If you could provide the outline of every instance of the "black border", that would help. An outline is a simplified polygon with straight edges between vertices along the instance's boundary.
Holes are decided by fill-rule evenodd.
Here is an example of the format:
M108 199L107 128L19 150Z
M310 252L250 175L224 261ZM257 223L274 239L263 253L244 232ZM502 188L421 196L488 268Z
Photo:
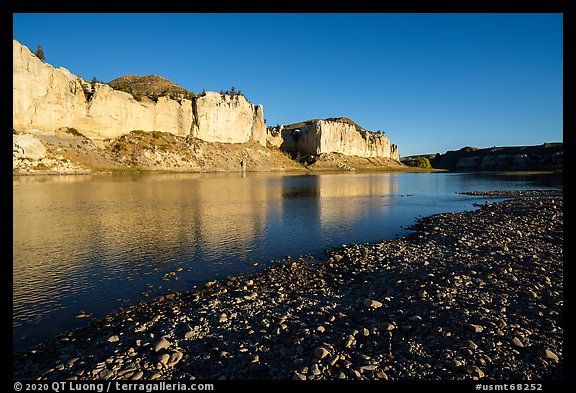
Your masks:
M269 2L262 4L255 2L241 2L227 6L215 2L161 3L162 8L140 3L76 2L69 4L60 1L31 4L24 2L14 2L7 4L8 0L1 3L0 28L7 30L13 26L12 13L122 12L203 13L240 12L263 13L309 12L330 13L545 13L563 13L564 41L564 115L564 144L571 149L576 128L574 124L576 85L574 75L576 68L574 57L576 35L575 27L576 0L488 0L432 1L420 0L369 2L363 4L358 2L326 5L308 2ZM214 382L216 392L254 390L270 391L276 388L285 388L297 390L323 391L329 389L358 389L369 391L398 391L408 388L417 390L437 389L462 392L473 391L476 383L492 384L520 382L542 383L544 391L561 391L566 387L576 385L570 371L574 369L574 320L569 312L564 319L564 381L382 381L308 381L304 383L293 381L194 381L199 382ZM567 220L564 227L565 255L565 277L573 277L571 263L576 260L574 254L567 245L573 230L571 221ZM8 285L2 285L5 326L12 326L12 303L8 301L12 295L12 282ZM564 285L565 300L564 309L573 310L571 282L565 278ZM12 35L7 31L1 35L0 47L7 56L11 47L9 39ZM7 180L12 177L8 152L0 156ZM5 377L7 391L14 391L12 367L4 367L3 372L11 372ZM3 221L12 227L12 193L5 200L11 206ZM7 58L1 63L6 70L4 81L11 80ZM12 277L11 265L4 261L5 277ZM571 206L568 202L563 210L570 216ZM572 193L569 189L564 191L566 199L570 200ZM12 250L11 244L6 244L3 250ZM8 90L11 84L4 82L3 87ZM4 135L8 140L8 129L3 129ZM4 102L3 108L8 112L8 104ZM5 113L2 119L8 119L9 114ZM8 150L9 140L3 144Z

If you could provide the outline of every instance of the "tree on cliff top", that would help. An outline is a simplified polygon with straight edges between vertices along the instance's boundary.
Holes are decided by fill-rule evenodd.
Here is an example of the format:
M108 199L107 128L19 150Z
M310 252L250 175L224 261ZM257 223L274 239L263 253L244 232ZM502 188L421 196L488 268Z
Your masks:
M220 93L222 95L228 95L232 97L237 96L244 96L244 93L240 90L236 90L236 89L233 85L230 90L225 90L227 91L221 90Z
M35 52L34 51L35 56L39 58L40 60L44 61L46 58L45 54L41 45L37 45L37 48Z

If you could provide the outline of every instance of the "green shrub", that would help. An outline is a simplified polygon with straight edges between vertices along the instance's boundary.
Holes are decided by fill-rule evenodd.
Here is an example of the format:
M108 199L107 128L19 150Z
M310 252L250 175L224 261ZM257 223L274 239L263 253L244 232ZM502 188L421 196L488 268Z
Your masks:
M122 151L126 150L126 144L124 143L116 143L113 147L113 149L112 149L114 153L118 153Z
M85 136L76 129L71 127L67 127L65 132L71 135L79 137L83 137Z
M138 135L145 135L149 133L143 130L133 130L129 132L131 133L129 134Z
M151 100L155 102L158 102L158 100L161 95L160 95L156 93L150 93L152 94L148 94L147 97Z
M425 168L430 168L432 167L430 162L428 158L424 157L419 157L407 163L407 165L414 167Z

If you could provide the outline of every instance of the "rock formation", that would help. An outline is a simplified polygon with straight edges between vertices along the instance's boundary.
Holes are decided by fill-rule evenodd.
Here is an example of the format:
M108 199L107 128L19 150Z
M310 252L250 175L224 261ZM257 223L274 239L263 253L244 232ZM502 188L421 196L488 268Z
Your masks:
M46 157L46 149L42 142L38 138L33 135L29 134L25 134L21 135L13 135L13 159L27 158L31 160L40 160Z
M241 143L253 140L265 146L267 142L262 105L255 106L239 95L232 96L210 92L192 99L175 100L165 97L159 97L157 102L146 98L138 102L131 94L116 90L105 84L96 83L92 85L81 78L74 75L64 68L55 68L37 58L28 48L13 39L13 128L18 131L39 131L50 133L59 128L64 127L74 128L90 138L114 138L134 130L152 131L157 130L181 136L191 136L210 142Z
M388 158L399 161L399 155L397 145L391 144L385 135L368 131L359 126L351 120L346 118L331 118L323 120L318 119L289 125L283 128L281 135L283 139L281 149L291 153L318 155L324 153L339 153L350 156L367 157L377 157Z
M210 142L231 143L241 143L254 140L266 147L266 131L264 122L263 109L261 105L255 106L247 101L242 95L231 96L214 92L207 92L195 98L192 103L194 118L191 129L191 136Z
M157 75L140 76L128 75L116 79L107 84L94 80L90 83L64 68L56 68L40 60L28 48L13 39L13 167L14 171L57 170L66 163L65 173L96 168L115 168L123 165L133 168L149 169L155 167L173 170L204 170L207 164L192 165L193 157L199 155L194 141L225 144L244 144L253 141L262 146L278 147L285 152L298 153L311 159L305 161L309 165L313 163L320 168L355 169L346 162L345 156L366 160L358 163L359 167L396 165L399 159L397 146L392 144L385 135L369 132L347 118L317 119L266 131L262 105L252 105L242 94L207 92L197 95ZM242 150L238 165L230 165L238 170L254 170L255 166L248 158L251 147ZM155 143L145 143L134 137L150 132ZM167 137L158 137L158 131L183 139L169 144ZM165 152L179 145L178 160ZM127 155L132 143L141 143L133 154ZM62 147L65 142L78 154L73 154ZM126 141L119 139L131 135ZM229 166L222 162L221 168Z
M545 144L534 146L496 147L480 149L468 146L456 151L449 151L443 154L429 155L431 164L435 168L453 170L553 170L563 169L563 143L543 143Z

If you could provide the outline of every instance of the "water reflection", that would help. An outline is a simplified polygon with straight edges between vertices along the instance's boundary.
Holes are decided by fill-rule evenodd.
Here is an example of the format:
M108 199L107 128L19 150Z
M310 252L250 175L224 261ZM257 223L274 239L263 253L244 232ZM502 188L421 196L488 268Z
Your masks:
M373 241L391 237L400 231L400 226L411 224L416 215L460 209L470 206L477 199L453 195L455 191L466 189L506 188L502 180L472 178L459 174L328 174L314 176L267 174L130 174L119 175L53 176L15 177L13 183L13 334L16 348L30 345L40 339L56 332L81 326L87 321L74 318L81 310L100 317L119 306L172 290L184 290L211 279L246 273L265 266L272 259L311 252L320 254L323 250L343 243ZM178 280L162 281L163 274L181 267ZM251 265L252 261L261 262L257 268Z
M373 175L343 176L331 175L333 176L318 176L318 187L321 191L319 201L319 222L322 227L345 226L352 228L355 221L371 214L384 214L396 200L385 197L397 194L397 175L377 176Z
M18 327L54 316L64 309L71 324L78 311L90 309L99 310L98 306L116 304L118 299L132 298L145 288L144 275L155 274L157 279L164 271L180 266L194 268L194 277L188 282L198 282L212 278L211 270L203 264L221 264L220 257L232 255L237 259L249 259L252 240L261 237L266 223L266 199L281 198L281 188L266 187L265 180L249 181L239 176L161 175L85 176L15 178L14 183L13 228L14 326ZM42 322L49 331L61 328L57 320L53 325L48 321Z

